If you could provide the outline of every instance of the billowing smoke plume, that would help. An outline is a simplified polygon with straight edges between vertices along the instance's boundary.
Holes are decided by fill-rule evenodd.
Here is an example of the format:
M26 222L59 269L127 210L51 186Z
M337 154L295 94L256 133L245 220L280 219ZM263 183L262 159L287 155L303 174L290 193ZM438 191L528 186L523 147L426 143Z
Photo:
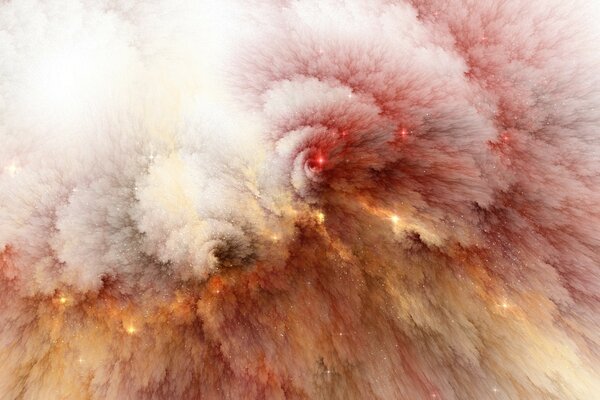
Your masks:
M600 53L599 7L594 1L514 0L483 2L476 0L218 1L78 2L15 0L0 6L0 399L295 399L594 399L600 392Z

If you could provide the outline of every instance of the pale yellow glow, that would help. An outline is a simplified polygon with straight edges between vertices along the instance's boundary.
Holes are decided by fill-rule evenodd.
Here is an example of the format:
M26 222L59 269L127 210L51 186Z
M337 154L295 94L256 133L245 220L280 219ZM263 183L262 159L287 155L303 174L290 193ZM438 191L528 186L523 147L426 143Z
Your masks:
M130 325L131 326L127 327L127 333L131 335L135 333L137 332L135 331L137 331L135 327Z
M17 172L19 168L15 162L13 162L11 163L5 167L5 171L6 171L12 176L14 176Z
M390 218L390 220L391 220L393 224L398 224L400 222L400 218L396 215L392 215Z
M317 214L317 220L319 223L323 223L325 221L325 217L324 213L319 211Z

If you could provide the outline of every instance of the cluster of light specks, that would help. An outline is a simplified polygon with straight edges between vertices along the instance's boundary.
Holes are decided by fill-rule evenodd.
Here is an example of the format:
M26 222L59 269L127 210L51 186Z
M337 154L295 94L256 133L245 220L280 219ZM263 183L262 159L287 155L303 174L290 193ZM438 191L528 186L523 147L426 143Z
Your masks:
M600 37L595 21L600 12L590 1L512 0L489 3L473 0L212 1L72 2L54 1L14 1L0 5L0 395L1 399L462 399L591 399L600 394L600 274L599 270L600 182L600 53L594 47Z

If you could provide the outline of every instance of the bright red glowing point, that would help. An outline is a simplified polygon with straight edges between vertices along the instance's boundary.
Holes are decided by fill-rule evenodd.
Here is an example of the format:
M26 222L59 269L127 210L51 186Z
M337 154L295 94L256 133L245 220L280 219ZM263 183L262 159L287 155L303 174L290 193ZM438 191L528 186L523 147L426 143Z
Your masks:
M323 167L326 162L326 158L322 155L320 155L320 152L312 156L314 157L310 159L309 164L310 168L317 171L321 171Z
M406 137L408 133L406 128L402 128L401 131L401 135L402 137Z

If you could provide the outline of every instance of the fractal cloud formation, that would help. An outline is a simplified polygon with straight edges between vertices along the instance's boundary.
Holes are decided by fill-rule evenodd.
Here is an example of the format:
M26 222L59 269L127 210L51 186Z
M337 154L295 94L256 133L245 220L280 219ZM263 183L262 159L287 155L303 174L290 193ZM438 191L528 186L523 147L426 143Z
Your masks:
M600 4L599 0L7 0L0 2L0 400L169 400L173 399L600 400Z

